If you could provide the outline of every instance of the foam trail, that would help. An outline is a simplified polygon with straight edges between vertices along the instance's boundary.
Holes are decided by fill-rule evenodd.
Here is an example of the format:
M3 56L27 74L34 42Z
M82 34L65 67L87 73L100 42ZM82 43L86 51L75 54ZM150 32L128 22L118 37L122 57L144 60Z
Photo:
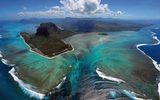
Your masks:
M123 93L127 96L132 100L132 99L135 100L144 100L146 99L136 97L134 92L126 91L128 90L123 90Z
M0 53L0 58L4 57L3 56L1 50Z
M160 82L158 83L158 93L159 93L159 97L160 97ZM160 99L160 98L159 99Z
M113 81L120 83L125 83L125 81L121 79L110 76L106 76L103 72L102 73L98 67L96 70L96 72L98 75L100 77L104 79L110 80Z
M146 56L151 59L155 67L159 72L160 70L160 64L157 64L159 63L154 60L143 51L138 47L150 45L152 46L155 45L159 45L160 44L160 40L158 39L159 38L154 35L157 33L151 32L152 33L152 37L157 40L157 43L153 44L140 44L136 45L136 48L142 53Z
M3 64L10 66L8 67L15 66L15 64L11 64L8 60L2 58L1 60Z
M61 83L57 85L56 88L59 89L65 81L66 79L66 78L65 76L62 80L62 82L59 82Z
M152 37L158 42L153 45L158 45L160 44L160 41L156 35L155 37L156 33L152 32L150 33L152 33ZM152 45L154 44L150 44Z
M141 50L138 48L138 47L142 45L138 45L137 44L137 49L141 52L146 56L152 60L152 62L157 70L160 71L160 64L157 63L159 62L157 62L151 58L151 57L146 54ZM158 84L158 91L160 97L160 81Z
M160 41L157 36L154 35L157 33L151 32L152 33L152 37L156 40L157 40L157 43L151 44L140 44L136 45L136 48L142 53L150 59L152 60L152 62L157 70L160 71L160 64L157 63L159 62L157 62L149 56L143 51L140 49L139 48L139 47L149 45L151 46L158 45L160 44ZM160 96L160 81L158 84L158 88L159 98Z
M32 97L38 98L39 99L43 99L45 95L46 94L39 93L32 90L31 89L32 86L28 84L25 83L21 80L15 75L16 73L15 69L13 67L9 72L13 78L19 85L23 91Z

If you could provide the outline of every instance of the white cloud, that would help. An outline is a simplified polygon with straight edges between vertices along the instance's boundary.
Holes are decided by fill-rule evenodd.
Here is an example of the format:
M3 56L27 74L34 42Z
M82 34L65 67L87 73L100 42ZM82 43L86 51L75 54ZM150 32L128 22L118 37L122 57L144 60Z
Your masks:
M69 10L70 11L77 13L88 14L92 14L101 13L108 12L110 11L107 4L101 4L101 0L60 0L60 3L63 4L64 8Z
M125 13L121 11L117 11L116 14L119 15L123 15Z
M60 0L60 2L61 6L54 6L45 11L26 12L20 12L17 14L21 16L38 17L81 17L96 16L104 14L103 17L104 15L109 16L118 16L123 14L123 12L122 11L118 11L116 12L112 11L108 8L108 4L103 4L102 5L101 0Z

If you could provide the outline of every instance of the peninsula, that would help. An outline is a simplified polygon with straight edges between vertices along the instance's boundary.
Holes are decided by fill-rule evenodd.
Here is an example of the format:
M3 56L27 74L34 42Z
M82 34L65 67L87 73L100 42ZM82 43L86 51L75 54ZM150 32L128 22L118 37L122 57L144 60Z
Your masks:
M59 54L69 51L73 50L72 46L71 45L64 42L63 39L68 37L74 34L74 32L70 31L68 31L57 26L53 23L49 22L47 23L41 23L39 27L37 29L35 34L32 34L32 35L26 32L21 32L20 34L26 43L28 44L32 51L33 51L43 56L51 58Z

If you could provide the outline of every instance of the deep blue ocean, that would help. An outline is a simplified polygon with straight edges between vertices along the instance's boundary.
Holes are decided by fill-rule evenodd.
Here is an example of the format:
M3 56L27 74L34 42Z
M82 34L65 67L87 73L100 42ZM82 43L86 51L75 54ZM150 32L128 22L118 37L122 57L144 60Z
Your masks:
M147 45L139 47L141 50L145 52L145 54L149 55L149 56L159 64L160 64L160 44L157 44L155 42L155 45ZM154 37L155 35L160 41L160 28L159 27L155 27L157 28L151 29L151 32L155 33ZM158 41L156 42L158 43Z
M11 68L12 67L9 67L1 62L0 63L0 81L1 79L0 86L1 86L0 91L0 100L31 100L34 98L31 98L22 91L18 85L13 79L9 73L8 73ZM139 47L142 50L153 59L159 63L160 65L160 44L158 45L147 45ZM0 40L0 48L12 42L12 39L16 39L11 37L13 36L9 37L11 38L1 39ZM155 26L151 28L150 26L149 30L152 32L156 33L155 36L160 39L160 27L156 26ZM7 30L3 30L1 27L5 24L9 23L7 22L2 22L4 23L0 23L0 34L2 37L6 35L5 33L7 33ZM153 35L151 34L150 34L151 36ZM142 42L143 44L143 41Z
M11 68L4 64L0 61L0 87L1 85L0 92L0 100L31 100L34 98L31 98L22 91L18 85L19 84L15 82L10 74L8 73ZM13 41L14 41L14 37L11 36L11 37L7 35L7 32L9 31L2 29L2 26L6 24L7 23L9 22L4 22L2 23L1 21L0 26L0 36L1 34L0 38L1 36L0 43L0 48L2 48L2 47L7 45ZM2 37L6 37L4 38L2 40Z

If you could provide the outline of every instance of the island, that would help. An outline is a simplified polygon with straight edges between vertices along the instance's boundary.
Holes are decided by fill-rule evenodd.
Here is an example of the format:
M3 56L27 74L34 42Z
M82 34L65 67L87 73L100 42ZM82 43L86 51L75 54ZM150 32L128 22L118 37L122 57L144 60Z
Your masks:
M65 43L65 41L63 41L63 39L69 36L71 36L75 33L74 32L65 30L57 26L53 23L49 22L45 23L41 23L39 27L37 29L36 33L31 35L32 34L30 34L26 32L21 32L20 34L21 36L27 44L31 49L33 51L41 55L46 57L51 58L62 53L73 50L73 47L69 44Z

